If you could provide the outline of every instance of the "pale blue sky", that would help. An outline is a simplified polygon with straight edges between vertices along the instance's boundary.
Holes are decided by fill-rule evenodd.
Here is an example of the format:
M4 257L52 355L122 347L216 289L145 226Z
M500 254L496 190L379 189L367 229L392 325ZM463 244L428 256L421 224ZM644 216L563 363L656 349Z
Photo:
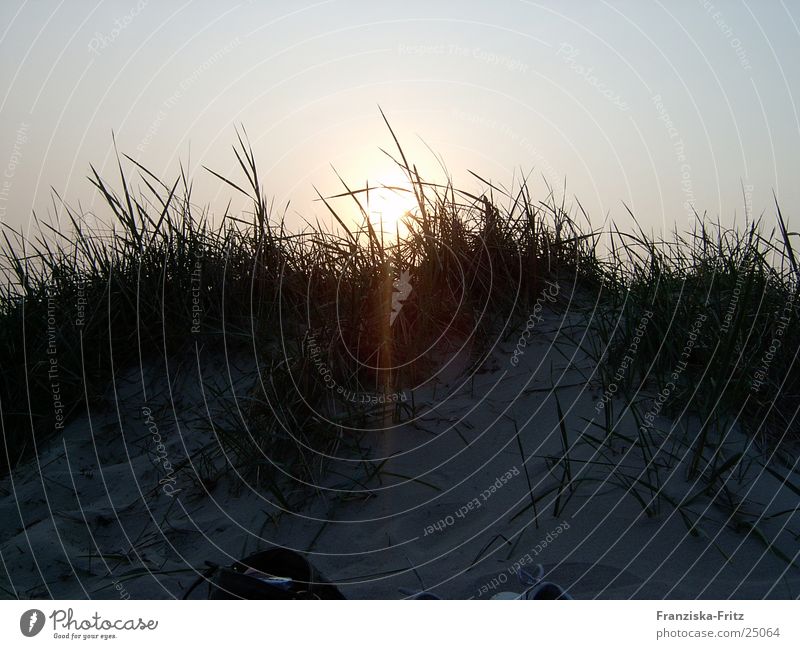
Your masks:
M647 228L668 229L688 223L687 201L728 223L743 207L742 182L755 212L766 210L771 220L773 188L791 221L800 204L800 123L794 94L800 86L800 4L786 1L572 2L375 2L344 0L317 2L163 2L136 0L94 2L1 2L0 14L0 219L26 228L33 208L45 213L51 185L72 202L92 210L94 197L86 179L90 162L109 175L113 173L111 131L116 132L119 148L160 174L174 178L179 161L191 158L197 201L221 210L232 192L200 168L202 164L233 174L234 124L243 123L252 138L269 194L281 203L292 199L291 223L326 213L313 199L312 184L331 194L339 190L330 163L355 185L393 179L380 148L392 146L376 106L381 105L423 172L435 177L438 164L421 140L442 156L457 182L471 189L477 187L467 168L497 182L508 182L522 167L561 185L566 176L569 196L577 195L598 225L606 214L626 224L623 201L632 207Z

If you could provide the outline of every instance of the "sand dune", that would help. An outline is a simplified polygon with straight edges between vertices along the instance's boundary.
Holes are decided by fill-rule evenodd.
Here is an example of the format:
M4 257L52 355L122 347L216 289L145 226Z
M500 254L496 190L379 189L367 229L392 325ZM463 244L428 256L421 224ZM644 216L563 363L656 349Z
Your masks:
M274 544L301 551L350 598L400 598L399 588L432 591L443 598L487 598L501 591L520 590L514 568L538 563L575 598L793 598L800 595L800 574L778 555L795 556L799 545L784 516L766 519L771 513L796 507L797 495L761 468L766 458L736 430L730 431L725 444L745 450L744 460L722 478L760 518L758 534L735 529L729 511L701 481L687 480L686 462L659 469L662 490L648 517L639 497L619 486L616 475L647 474L640 449L613 440L602 457L579 434L597 434L599 394L591 362L564 333L580 331L581 319L573 310L547 310L513 365L515 340L497 343L483 363L471 368L467 352L449 351L438 379L414 391L417 417L365 435L372 463L385 462L376 478L356 456L332 459L315 486L295 485L290 492L294 511L285 511L268 489L256 489L232 467L223 472L202 464L203 451L219 444L210 422L219 423L220 403L201 382L223 384L228 397L245 398L257 385L254 363L245 355L229 363L220 355L172 360L167 381L163 365L119 377L104 411L93 411L67 425L64 436L39 449L37 458L0 482L0 513L4 587L25 597L91 598L180 598L209 560L223 564ZM563 409L573 490L561 484L566 462L548 464L546 457L564 457L558 408ZM688 510L699 515L698 534L691 535L684 516ZM620 429L636 437L636 422L623 417ZM657 428L667 432L676 423L659 416ZM659 443L673 444L677 432L659 437ZM684 508L669 505L682 500L692 502ZM530 489L537 499L534 518ZM621 469L607 465L611 457Z

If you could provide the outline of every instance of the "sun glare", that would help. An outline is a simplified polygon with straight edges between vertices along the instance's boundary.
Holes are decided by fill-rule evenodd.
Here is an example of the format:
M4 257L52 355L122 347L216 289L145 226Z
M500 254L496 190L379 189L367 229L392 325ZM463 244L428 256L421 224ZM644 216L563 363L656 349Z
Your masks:
M407 227L403 224L404 218L409 212L413 213L417 206L415 195L411 189L401 185L392 185L388 184L370 189L367 210L373 228L385 237L400 235L402 238L407 232Z

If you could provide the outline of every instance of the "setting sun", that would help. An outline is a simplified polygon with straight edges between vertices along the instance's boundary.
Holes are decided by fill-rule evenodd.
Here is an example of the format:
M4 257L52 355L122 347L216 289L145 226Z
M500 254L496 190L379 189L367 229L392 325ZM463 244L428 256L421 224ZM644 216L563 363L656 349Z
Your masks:
M399 232L401 236L408 230L403 223L404 218L409 212L413 213L417 207L417 202L413 191L400 184L391 185L386 184L369 190L366 209L373 227L376 231L385 235L395 235Z

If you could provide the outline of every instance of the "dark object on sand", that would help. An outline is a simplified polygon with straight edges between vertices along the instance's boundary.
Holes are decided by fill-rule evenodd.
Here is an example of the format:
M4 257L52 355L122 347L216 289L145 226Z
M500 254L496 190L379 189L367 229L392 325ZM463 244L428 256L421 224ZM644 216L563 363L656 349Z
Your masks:
M307 560L297 553L282 547L256 553L234 563L228 568L209 563L209 570L196 581L185 594L184 599L204 580L209 583L209 599L251 599L255 600L304 599L345 599L339 590L325 579Z

